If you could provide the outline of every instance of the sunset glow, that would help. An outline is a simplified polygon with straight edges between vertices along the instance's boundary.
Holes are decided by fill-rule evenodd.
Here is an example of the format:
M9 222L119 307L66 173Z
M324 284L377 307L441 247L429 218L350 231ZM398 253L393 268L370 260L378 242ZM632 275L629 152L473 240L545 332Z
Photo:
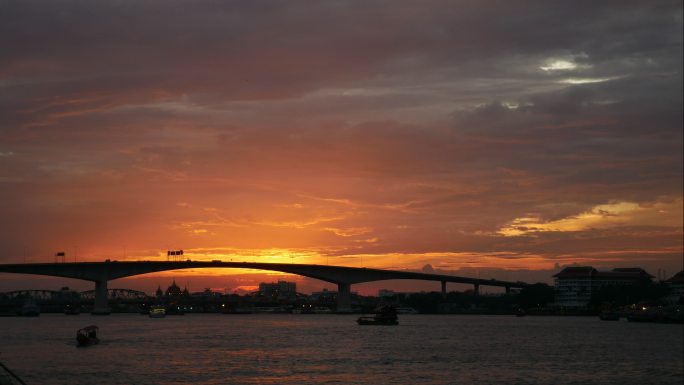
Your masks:
M55 252L65 251L67 261L167 260L166 250L184 249L186 259L320 264L420 271L427 268L464 275L487 274L486 278L519 276L548 282L556 268L572 264L680 271L683 263L682 4L656 6L648 2L586 7L540 2L529 8L507 1L488 6L475 2L381 2L359 6L352 3L184 3L151 9L146 3L130 5L46 2L37 9L25 1L0 4L0 211L0 263L53 262ZM225 277L226 287L253 287L265 272L208 269L147 275L151 292L160 278L179 275ZM7 278L0 291L24 288L26 282ZM254 274L255 282L231 282L231 278Z

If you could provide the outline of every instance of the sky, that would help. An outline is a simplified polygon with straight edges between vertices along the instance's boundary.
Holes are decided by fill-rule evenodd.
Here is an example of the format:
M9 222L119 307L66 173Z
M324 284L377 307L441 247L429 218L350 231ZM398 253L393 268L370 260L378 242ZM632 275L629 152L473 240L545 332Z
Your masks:
M682 1L330 1L312 2L246 1L6 1L0 5L0 263L52 262L56 252L65 252L67 261L166 260L168 250L183 249L186 259L324 264L432 271L487 278L551 282L551 275L567 265L590 265L601 269L640 266L654 275L674 275L683 265L683 154ZM150 292L174 278L198 288L215 287L229 291L279 279L295 280L310 291L326 286L320 281L254 271L208 270L153 274L116 283ZM1 274L0 290L58 287L69 280ZM402 290L422 288L424 284L394 283Z

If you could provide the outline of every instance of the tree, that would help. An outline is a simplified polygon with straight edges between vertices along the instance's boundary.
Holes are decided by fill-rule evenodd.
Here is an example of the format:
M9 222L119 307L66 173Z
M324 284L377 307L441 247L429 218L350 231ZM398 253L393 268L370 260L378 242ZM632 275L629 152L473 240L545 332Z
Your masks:
M543 307L554 301L554 288L544 283L538 283L524 287L521 291L518 297L519 305L524 308Z
M646 302L646 303L655 304L659 303L660 299L669 293L669 288L663 282L655 283L649 279L645 278L625 285L605 285L592 292L592 296L590 302L590 307L603 307L607 306L616 307Z

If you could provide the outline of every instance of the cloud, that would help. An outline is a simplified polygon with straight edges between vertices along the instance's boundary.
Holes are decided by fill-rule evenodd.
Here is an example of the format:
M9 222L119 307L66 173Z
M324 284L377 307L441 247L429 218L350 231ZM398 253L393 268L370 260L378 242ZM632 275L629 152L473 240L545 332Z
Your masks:
M362 6L345 1L303 5L274 3L152 2L129 4L56 2L3 2L0 7L0 208L6 219L0 227L0 241L7 253L2 260L16 258L28 244L30 259L52 254L54 248L77 244L94 259L117 254L126 245L129 254L155 257L171 243L190 249L233 250L225 254L266 256L258 250L299 251L311 262L364 255L381 266L485 266L544 268L556 262L638 261L678 265L681 261L682 154L682 2L596 2L581 6L538 1L481 3L476 1L376 2Z
M641 205L631 202L617 202L596 206L590 210L570 217L549 221L544 221L537 217L528 217L516 218L498 232L505 236L531 235L537 232L550 231L561 232L584 231L599 228L608 228L622 226L656 226L677 227L681 225L682 199L671 202L658 202L648 205Z

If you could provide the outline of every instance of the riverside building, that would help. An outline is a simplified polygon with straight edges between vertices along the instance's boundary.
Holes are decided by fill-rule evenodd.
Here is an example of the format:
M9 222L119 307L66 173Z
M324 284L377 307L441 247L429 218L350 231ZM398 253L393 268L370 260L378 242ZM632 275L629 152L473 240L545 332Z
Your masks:
M259 283L259 295L275 299L281 299L285 298L296 297L296 283L283 281L279 281L276 283Z
M609 271L599 271L589 265L582 267L567 267L553 276L555 283L555 306L564 307L585 307L589 304L593 292L603 286L612 285L627 285L639 280L646 279L653 279L654 277L641 268L616 268Z
M681 271L672 277L664 281L668 285L670 292L668 296L665 301L670 304L684 304L684 271Z

